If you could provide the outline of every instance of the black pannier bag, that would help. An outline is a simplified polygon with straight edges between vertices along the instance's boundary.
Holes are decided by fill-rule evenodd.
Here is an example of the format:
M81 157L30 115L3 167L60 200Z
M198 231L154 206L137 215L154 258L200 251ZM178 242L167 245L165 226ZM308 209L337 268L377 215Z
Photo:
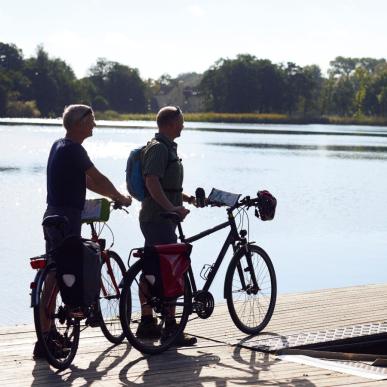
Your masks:
M188 270L190 263L190 254L192 249L192 245L183 243L177 243L173 244L157 245L144 248L144 261L143 274L148 283L151 285L151 291L152 295L165 298L172 299L182 296L184 293L184 275Z
M91 241L83 240L77 236L73 236L65 238L62 244L56 249L53 257L57 265L56 275L62 299L65 304L74 307L86 307L98 300L100 289L101 267L101 254L99 245Z

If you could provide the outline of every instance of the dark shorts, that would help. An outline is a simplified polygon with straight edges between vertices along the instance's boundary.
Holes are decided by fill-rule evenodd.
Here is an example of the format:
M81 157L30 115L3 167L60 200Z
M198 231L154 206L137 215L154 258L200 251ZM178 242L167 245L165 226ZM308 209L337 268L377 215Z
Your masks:
M48 206L44 214L43 219L47 216L54 215L59 215L67 217L69 223L60 229L51 227L43 227L43 231L46 242L46 253L59 245L65 236L74 235L81 236L81 210L73 208L67 207L58 207Z
M171 222L165 223L144 222L140 222L140 227L145 239L144 246L150 246L160 244L168 244L177 242L177 236L175 232L177 226Z

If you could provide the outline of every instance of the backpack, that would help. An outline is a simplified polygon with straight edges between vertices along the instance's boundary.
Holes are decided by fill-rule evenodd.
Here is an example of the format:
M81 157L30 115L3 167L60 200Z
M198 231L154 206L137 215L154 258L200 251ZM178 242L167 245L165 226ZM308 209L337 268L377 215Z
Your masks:
M127 161L126 174L126 179L127 189L131 196L139 201L143 201L146 195L146 191L145 182L142 174L141 157L142 152L146 146L142 146L131 151Z
M127 161L126 172L126 181L127 189L130 195L136 199L141 202L146 198L147 192L144 179L142 172L142 165L141 163L142 153L149 143L148 144L137 148L131 151ZM169 153L170 155L169 146L161 139L155 140L162 143L167 147L168 151L168 158L167 169L170 164L177 160L170 160ZM181 191L183 190L166 189L164 188L165 191Z

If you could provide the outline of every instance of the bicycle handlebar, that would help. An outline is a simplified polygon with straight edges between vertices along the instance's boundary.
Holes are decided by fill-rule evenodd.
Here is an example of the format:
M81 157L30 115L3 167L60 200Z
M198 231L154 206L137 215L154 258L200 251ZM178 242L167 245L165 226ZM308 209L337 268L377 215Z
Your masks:
M258 203L259 199L258 197L252 198L251 197L247 195L241 199L235 204L232 206L227 206L226 204L219 202L207 200L203 207L209 206L214 207L227 207L231 210L245 206L249 208L250 207L256 206Z
M258 203L259 198L258 197L252 198L249 197L251 196L245 196L240 200L233 206L227 206L226 204L218 202L212 201L208 201L210 200L206 199L204 204L203 207L228 207L229 210L232 211L236 209L244 206L248 208L252 207L257 205ZM169 211L170 212L164 212L160 213L160 216L166 219L170 219L173 223L177 224L181 222L182 220L179 214L178 213Z
M116 201L112 200L111 202L110 200L110 204L113 210L121 210L127 213L128 215L129 211L125 208L124 208L125 206L120 203Z

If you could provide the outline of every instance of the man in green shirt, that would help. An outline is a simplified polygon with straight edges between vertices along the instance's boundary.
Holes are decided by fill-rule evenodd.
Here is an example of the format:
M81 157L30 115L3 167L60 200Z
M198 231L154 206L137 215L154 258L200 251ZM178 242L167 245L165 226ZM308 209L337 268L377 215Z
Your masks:
M143 201L139 217L141 230L145 238L145 246L160 244L177 243L176 225L169 220L161 217L160 212L177 212L183 220L190 211L183 206L183 201L194 205L195 197L184 194L182 186L184 174L181 160L177 154L177 145L173 140L181 135L185 123L180 107L168 106L161 109L157 115L157 123L159 131L147 145L142 154L142 172L144 176L145 184L148 193ZM151 336L155 337L160 336L161 331L152 315L152 308L143 306L141 322L137 331L139 337ZM177 341L176 345L194 345L197 339L193 337L188 337L183 334ZM173 316L166 321L166 330L172 329L177 325Z

